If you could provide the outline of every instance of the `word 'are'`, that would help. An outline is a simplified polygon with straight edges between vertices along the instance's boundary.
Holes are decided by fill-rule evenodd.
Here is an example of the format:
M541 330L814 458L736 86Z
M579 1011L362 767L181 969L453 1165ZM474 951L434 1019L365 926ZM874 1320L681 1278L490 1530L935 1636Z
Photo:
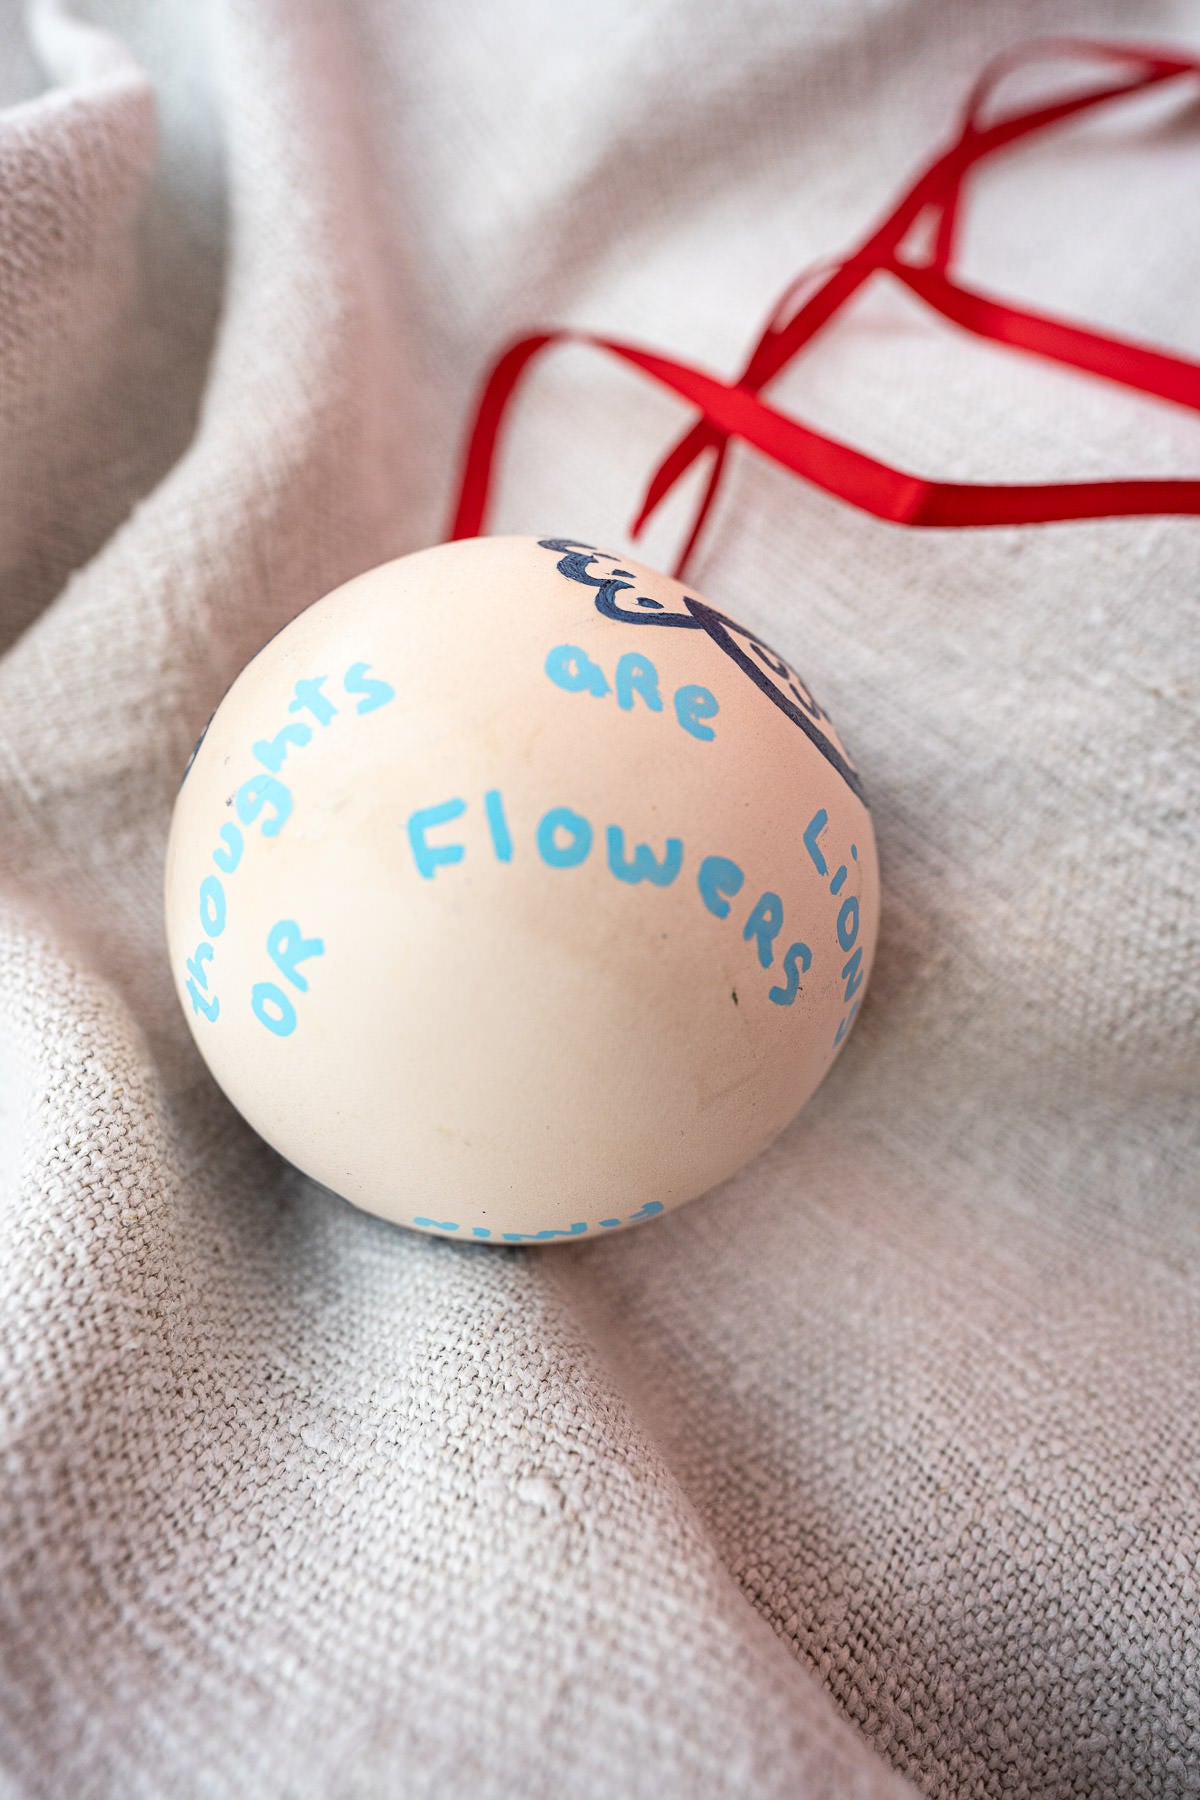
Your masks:
M603 669L577 645L561 644L552 649L546 659L545 670L551 681L567 692L586 693L601 699L613 691ZM652 713L664 711L656 666L647 656L628 651L619 658L614 673L615 694L618 706L625 711L633 711L637 699ZM680 727L698 741L713 741L715 730L703 721L716 717L719 710L718 702L710 690L700 684L684 684L677 689L673 698L674 715Z

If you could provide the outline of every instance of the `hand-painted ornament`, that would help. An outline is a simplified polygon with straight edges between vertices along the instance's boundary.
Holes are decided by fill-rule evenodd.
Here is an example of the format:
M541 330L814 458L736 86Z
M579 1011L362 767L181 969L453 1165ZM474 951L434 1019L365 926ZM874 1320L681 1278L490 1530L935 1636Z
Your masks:
M303 1171L359 1206L410 1227L498 1244L604 1234L694 1198L758 1154L807 1100L830 1067L857 1013L874 953L880 897L875 842L858 777L829 720L797 674L756 636L666 577L568 540L483 538L443 545L370 571L305 610L259 652L226 694L197 749L177 801L166 861L166 923L176 987L203 1057L230 1100L258 1132Z

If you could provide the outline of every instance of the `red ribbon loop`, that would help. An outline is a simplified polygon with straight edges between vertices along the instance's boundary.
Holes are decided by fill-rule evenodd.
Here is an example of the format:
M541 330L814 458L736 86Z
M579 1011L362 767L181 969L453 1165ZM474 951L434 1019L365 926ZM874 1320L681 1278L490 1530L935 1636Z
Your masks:
M739 376L730 383L659 353L576 330L546 331L517 340L502 353L484 381L463 462L451 537L476 536L484 527L498 442L510 400L529 363L552 343L584 343L612 354L690 403L700 415L655 468L632 529L634 536L701 455L714 454L708 481L675 572L681 574L713 505L734 438L849 504L896 524L927 527L1014 525L1145 514L1200 514L1200 480L1163 478L1005 485L935 481L892 467L771 407L760 393L876 273L890 274L939 315L981 338L1090 373L1174 404L1200 411L1200 365L1169 353L1023 308L966 287L948 273L963 211L966 177L980 162L1033 133L1050 129L1087 110L1200 71L1200 60L1148 47L1054 38L1018 47L992 61L970 90L955 139L923 169L860 246L843 259L807 272L793 282L772 311ZM982 123L1002 82L1018 67L1049 57L1122 65L1132 72L1099 87L1053 97ZM933 249L924 261L905 257L904 244L919 218L933 214Z

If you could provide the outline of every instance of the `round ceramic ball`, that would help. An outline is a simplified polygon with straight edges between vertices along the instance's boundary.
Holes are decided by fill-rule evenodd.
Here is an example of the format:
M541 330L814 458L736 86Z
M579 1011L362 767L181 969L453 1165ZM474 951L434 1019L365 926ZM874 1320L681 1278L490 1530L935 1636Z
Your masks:
M201 1054L225 1094L255 1130L302 1171L358 1206L410 1227L497 1244L599 1235L654 1216L711 1188L761 1151L813 1093L845 1042L865 990L877 934L879 887L875 841L858 776L830 720L797 673L757 636L664 575L569 540L488 538L443 545L372 570L310 606L265 645L230 687L197 747L176 803L166 860L166 922L174 981Z

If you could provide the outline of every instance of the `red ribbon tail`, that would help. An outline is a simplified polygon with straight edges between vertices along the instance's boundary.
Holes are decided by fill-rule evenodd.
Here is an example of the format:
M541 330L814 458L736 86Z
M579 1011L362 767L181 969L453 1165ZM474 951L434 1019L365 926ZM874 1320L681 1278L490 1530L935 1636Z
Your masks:
M1200 366L1156 349L1004 303L953 281L931 268L896 262L892 272L933 309L971 333L1076 369L1200 412Z
M528 365L541 350L568 334L553 331L530 335L513 342L497 360L483 383L476 406L472 429L463 456L460 491L448 535L451 540L478 536L484 529L499 437L510 398Z

